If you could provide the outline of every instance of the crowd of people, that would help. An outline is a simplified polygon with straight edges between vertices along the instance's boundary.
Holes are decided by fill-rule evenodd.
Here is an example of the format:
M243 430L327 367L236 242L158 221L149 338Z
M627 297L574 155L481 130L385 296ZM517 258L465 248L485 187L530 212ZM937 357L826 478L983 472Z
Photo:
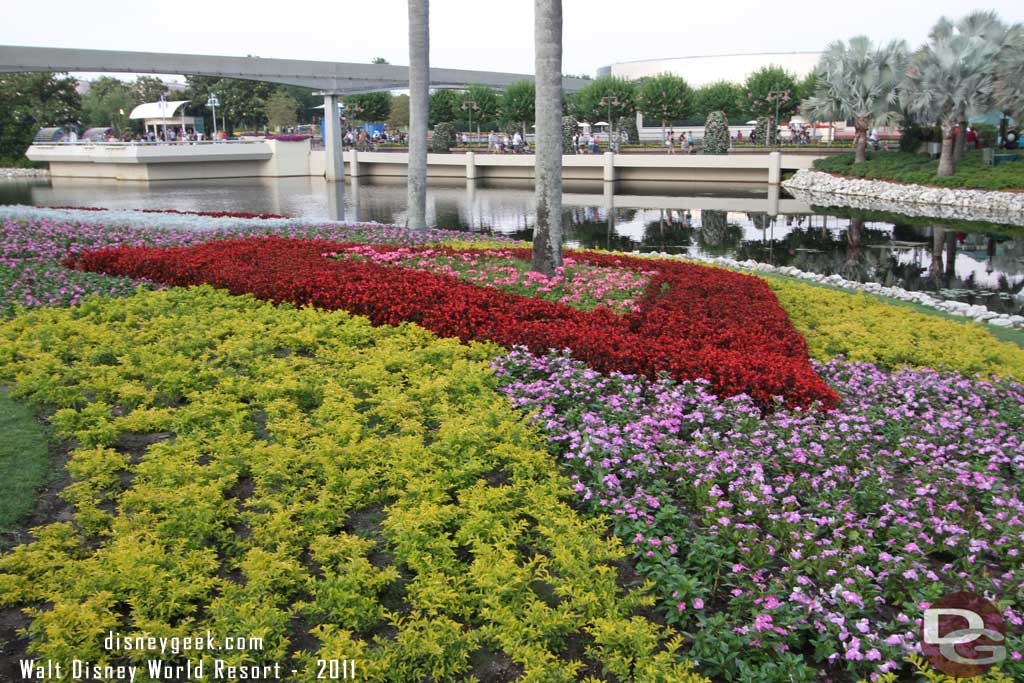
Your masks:
M368 133L366 129L360 128L346 127L343 137L343 145L353 147L359 151L374 151L381 144L387 143L400 144L407 144L407 134L396 131L374 129Z
M673 129L670 129L666 134L665 141L666 149L668 154L674 154L677 143L681 154L691 154L696 152L695 140L692 131L685 131L679 134L678 139Z
M498 154L511 153L516 154L529 152L529 146L518 129L511 135L505 132L499 134L493 130L488 135L488 152ZM468 137L463 140L468 143Z

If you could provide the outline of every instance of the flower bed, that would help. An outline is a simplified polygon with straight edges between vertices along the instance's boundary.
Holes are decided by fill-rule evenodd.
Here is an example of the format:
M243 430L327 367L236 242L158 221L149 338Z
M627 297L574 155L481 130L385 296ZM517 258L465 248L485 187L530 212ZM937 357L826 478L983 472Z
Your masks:
M442 275L448 275L482 286L490 286L514 293L562 303L583 310L590 310L602 306L619 313L640 311L639 301L644 295L654 270L639 271L577 262L575 258L567 255L564 259L564 266L557 268L552 278L530 271L530 262L508 248L480 251L429 249L421 250L364 245L348 248L335 256L344 259L367 259L376 263L399 266Z
M906 653L917 649L919 612L941 595L963 589L997 596L1012 633L1005 671L1022 676L1024 512L1019 478L1024 465L1024 387L1016 382L973 380L929 370L905 370L889 375L868 364L834 360L819 369L843 398L837 411L763 415L749 399L716 399L705 382L685 383L597 373L564 355L539 358L518 350L496 363L504 389L517 407L532 413L570 473L581 501L596 513L614 515L617 535L632 543L641 573L656 582L666 619L693 634L692 657L716 680L815 681L821 668L830 672L828 680L895 669Z
M157 213L214 217L240 218L247 219L286 219L290 217L278 214L223 211L191 211L171 209L119 209L117 210L137 211L143 213ZM44 208L90 211L109 211L110 209L102 207L58 206Z
M898 368L903 365L925 368L943 368L970 374L981 372L1024 379L1024 349L1013 343L1000 341L978 324L951 320L912 311L905 307L886 303L862 293L853 294L776 278L767 278L767 283L786 310L796 329L807 339L810 356L820 360L828 360L838 355L857 361L866 361L888 368Z
M597 369L635 372L653 377L665 371L678 378L707 378L721 395L749 394L763 407L773 407L778 396L791 406L835 405L836 395L808 366L805 342L794 330L765 283L756 278L679 262L658 262L638 311L620 317L603 308L585 312L560 304L487 289L447 276L369 262L326 259L324 253L341 251L352 245L311 240L269 238L218 241L186 248L119 248L84 254L73 261L75 268L181 286L209 283L237 294L248 292L268 301L313 305L330 310L342 309L367 316L376 324L417 323L442 336L471 340L490 340L506 346L522 344L537 352L567 348ZM637 270L651 270L652 260L580 252L576 257L580 263ZM525 259L529 250L511 250L511 254ZM442 254L474 253L440 250Z
M461 244L495 238L451 231L407 231L379 224L327 225L305 225L292 222L267 226L265 221L232 220L228 226L215 227L224 219L167 215L158 216L167 227L159 229L139 225L137 212L129 225L47 219L46 216L74 213L32 209L25 210L17 212L30 220L4 220L0 229L0 317L11 314L15 306L33 307L59 305L74 305L90 294L120 296L131 294L141 282L135 280L70 270L59 264L63 258L86 251L116 246L182 246L235 237L272 234L287 236L415 245L458 238ZM191 221L201 221L203 225L194 227Z
M122 299L93 299L74 309L42 309L0 323L0 382L12 384L14 396L55 411L51 420L57 436L74 442L68 469L73 482L62 492L70 519L37 528L34 540L0 557L0 601L6 624L25 609L30 653L44 659L101 661L142 666L154 653L104 650L107 632L168 637L205 633L262 637L264 647L244 652L166 654L168 664L222 658L230 665L280 663L287 681L315 680L318 659L354 659L365 681L459 680L504 670L505 677L568 683L577 679L703 682L676 653L681 639L635 612L653 602L616 579L624 551L599 520L583 520L567 503L569 489L536 434L496 391L489 363L497 349L438 339L415 326L377 327L345 313L273 306L205 288L148 292ZM12 662L0 662L0 677L15 677Z

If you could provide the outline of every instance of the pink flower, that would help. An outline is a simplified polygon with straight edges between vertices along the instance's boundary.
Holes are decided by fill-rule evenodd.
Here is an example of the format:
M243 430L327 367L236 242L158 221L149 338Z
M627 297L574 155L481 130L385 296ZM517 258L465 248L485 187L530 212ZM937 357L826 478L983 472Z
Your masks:
M693 601L693 607L698 610L704 609L704 600L700 598L695 598Z

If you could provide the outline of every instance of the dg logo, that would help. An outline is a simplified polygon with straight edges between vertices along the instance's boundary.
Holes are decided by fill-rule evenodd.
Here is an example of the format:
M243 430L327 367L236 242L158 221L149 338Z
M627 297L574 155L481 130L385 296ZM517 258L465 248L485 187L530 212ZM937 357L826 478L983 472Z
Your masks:
M922 653L935 668L951 676L965 678L979 676L1006 657L1005 638L1005 624L997 606L983 597L971 592L959 592L942 597L923 613L922 634Z

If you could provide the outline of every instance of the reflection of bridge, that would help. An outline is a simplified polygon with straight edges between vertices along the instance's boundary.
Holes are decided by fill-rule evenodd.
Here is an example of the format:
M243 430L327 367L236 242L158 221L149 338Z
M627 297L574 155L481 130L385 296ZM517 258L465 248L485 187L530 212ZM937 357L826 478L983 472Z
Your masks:
M764 213L768 215L813 215L810 206L797 200L780 198L779 186L768 186L765 194L752 197L748 186L718 184L718 193L733 191L747 196L656 196L616 194L617 183L594 183L573 181L567 184L562 198L563 208L598 208L607 210L610 220L616 209L659 210L719 210L742 213ZM530 183L504 180L487 183L471 179L463 182L451 181L431 182L427 213L435 213L442 204L452 213L459 213L459 207L474 207L468 210L492 214L489 223L501 225L522 219L522 206L532 206L535 194ZM341 183L326 183L328 215L335 220L345 220L345 193L350 192L352 214L348 219L390 222L393 216L374 213L373 206L404 205L405 182L398 178L376 178L369 182L353 176L348 187ZM695 193L708 186L694 187ZM311 179L315 187L320 186L316 179Z
M338 95L407 88L409 81L408 66L245 57L16 46L0 46L0 72L25 72L58 71L181 74L252 80L300 86L322 91L325 98L325 111L337 111ZM475 84L503 88L516 81L534 79L533 75L453 69L430 68L430 88L456 88ZM328 157L328 179L342 177L340 125L327 125L325 145ZM589 81L565 77L562 88L570 92L582 88Z

